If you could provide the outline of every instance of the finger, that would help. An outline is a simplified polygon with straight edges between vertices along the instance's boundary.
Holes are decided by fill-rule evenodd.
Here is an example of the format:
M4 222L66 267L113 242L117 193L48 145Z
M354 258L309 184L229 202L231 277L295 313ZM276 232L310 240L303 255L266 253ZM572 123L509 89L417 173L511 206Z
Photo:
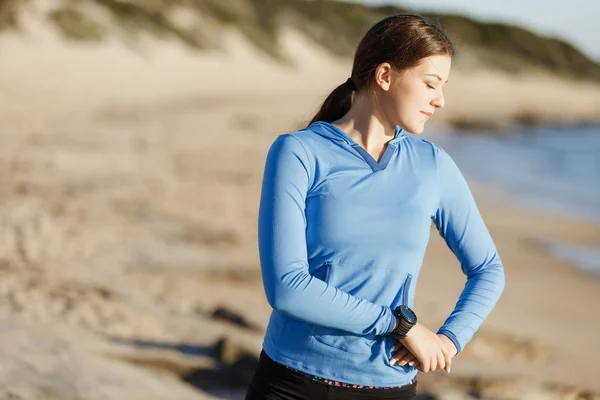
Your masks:
M412 366L417 361L415 356L411 353L409 353L404 357L399 360L398 365L402 366L407 365L407 364Z
M421 372L425 372L423 370L423 367L421 363L417 360L415 363L414 367L419 371Z
M390 364L393 365L395 364L404 357L405 357L410 353L404 348L403 348L400 350L395 354L394 354L390 360Z
M442 352L445 358L445 369L447 373L450 373L451 368L452 358L448 349L444 346L442 346Z
M392 355L392 357L398 360L405 356L409 354L411 354L407 349L403 348L402 348L396 352Z
M437 368L437 354L432 357L430 362L429 371L435 371Z
M428 373L430 368L431 360L427 358L422 361L421 360L422 368L423 372Z
M443 368L447 371L445 372L449 372L449 368L451 364L451 358L450 353L444 343L440 340L441 346L440 345L441 354L443 355L444 361L444 366Z
M402 343L398 341L396 341L392 347L391 349L392 353L396 351L397 350L398 350L403 347Z
M410 352L409 350L404 347L402 347L391 354L394 356L402 354L409 354ZM397 356L396 358L398 358Z
M445 369L445 362L446 360L444 355L442 351L440 350L437 355L437 369Z

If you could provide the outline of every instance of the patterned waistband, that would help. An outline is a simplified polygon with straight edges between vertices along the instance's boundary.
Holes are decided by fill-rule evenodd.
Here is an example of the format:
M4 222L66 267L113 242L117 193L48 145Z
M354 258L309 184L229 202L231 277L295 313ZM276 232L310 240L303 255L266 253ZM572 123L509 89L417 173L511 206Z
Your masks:
M296 372L301 374L310 380L318 382L327 384L333 386L354 388L369 389L383 389L381 390L390 389L395 389L405 387L416 383L416 377L411 380L408 384L397 386L366 386L336 381L303 372L295 369L283 364L276 362L280 365L288 369Z

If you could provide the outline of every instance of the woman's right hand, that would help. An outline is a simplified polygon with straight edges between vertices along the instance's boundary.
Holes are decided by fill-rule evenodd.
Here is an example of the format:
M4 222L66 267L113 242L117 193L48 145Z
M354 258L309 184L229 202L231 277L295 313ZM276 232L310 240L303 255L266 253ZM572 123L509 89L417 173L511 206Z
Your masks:
M446 347L439 337L421 324L417 322L409 331L406 337L399 342L411 353L415 356L420 364L420 370L425 373L439 369L444 369L449 372L451 365L451 357Z

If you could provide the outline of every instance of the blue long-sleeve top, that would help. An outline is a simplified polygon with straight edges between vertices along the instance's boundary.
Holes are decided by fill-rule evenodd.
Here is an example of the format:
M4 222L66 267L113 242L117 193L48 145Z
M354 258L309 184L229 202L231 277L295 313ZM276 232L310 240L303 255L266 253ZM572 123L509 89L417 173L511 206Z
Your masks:
M504 288L503 265L466 182L450 156L436 144L415 138L397 126L379 162L342 130L330 123L316 122L305 129L280 135L270 147L265 165L258 219L258 240L262 276L267 300L273 309L263 344L264 351L276 361L307 373L339 381L363 385L394 386L408 383L418 371L413 367L389 365L394 340L388 336L396 324L392 309L401 304L413 306L417 280L429 238L432 221L458 260L466 277L466 284L453 311L437 332L448 336L460 352L469 341L496 304Z

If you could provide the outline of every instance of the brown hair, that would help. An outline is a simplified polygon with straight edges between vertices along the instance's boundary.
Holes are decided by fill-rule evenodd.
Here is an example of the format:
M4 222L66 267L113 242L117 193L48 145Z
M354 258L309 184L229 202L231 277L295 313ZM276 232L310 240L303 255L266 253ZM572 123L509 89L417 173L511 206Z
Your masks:
M437 55L454 55L454 46L446 34L439 28L421 16L414 14L399 14L385 18L374 25L361 40L356 50L350 80L340 85L331 92L309 124L318 121L332 122L344 116L351 109L353 91L361 91L371 86L374 80L377 67L382 63L389 62L395 70L400 71L416 66L422 58Z

